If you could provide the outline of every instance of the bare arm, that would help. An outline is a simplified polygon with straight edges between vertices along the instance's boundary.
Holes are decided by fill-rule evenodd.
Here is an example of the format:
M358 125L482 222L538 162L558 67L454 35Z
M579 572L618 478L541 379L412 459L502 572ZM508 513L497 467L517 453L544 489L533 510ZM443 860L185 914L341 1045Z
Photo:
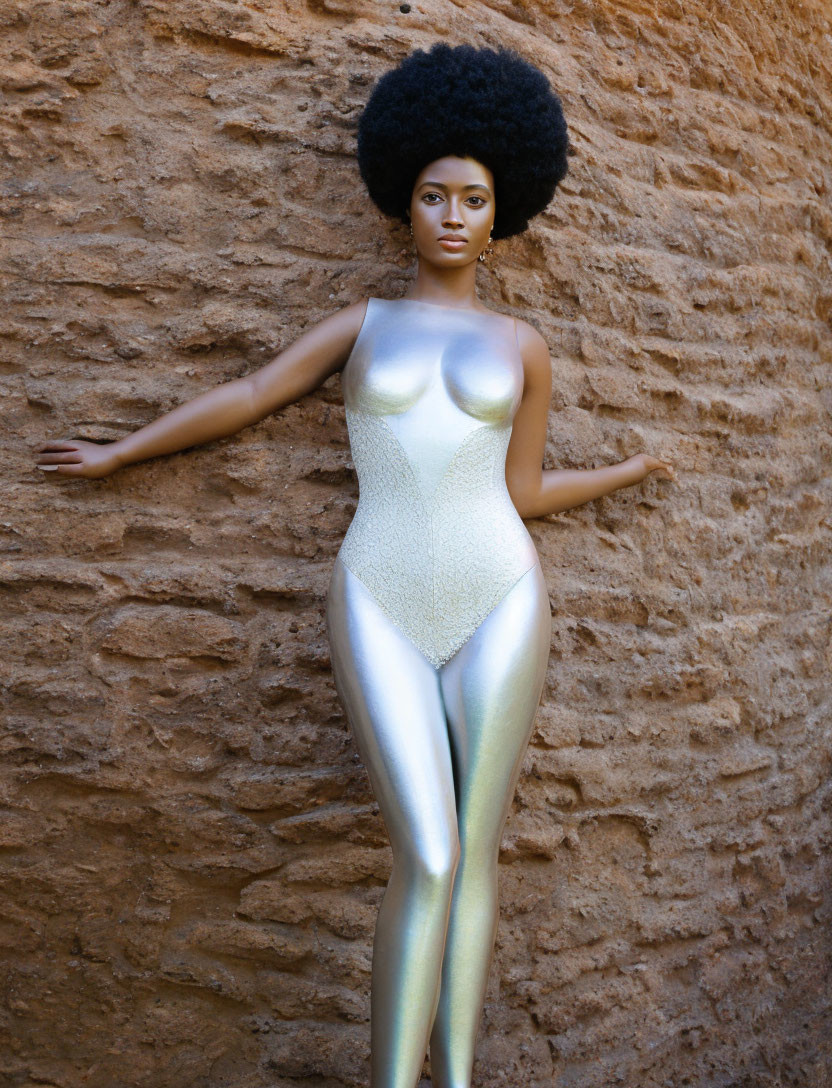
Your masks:
M80 440L48 442L39 447L37 467L64 475L94 478L108 475L124 465L191 447L234 434L278 409L296 401L319 386L346 363L362 323L368 302L364 299L337 312L315 325L269 363L253 373L218 386L190 400L116 442L101 444Z
M673 478L675 472L670 465L646 454L638 454L620 463L591 470L543 470L542 464L545 447L548 411L551 393L551 361L547 345L540 334L530 324L517 321L518 342L524 366L524 393L514 419L512 434L506 460L506 480L510 495L522 518L532 518L563 511L619 489L642 481L650 472L659 469L664 471L666 478Z

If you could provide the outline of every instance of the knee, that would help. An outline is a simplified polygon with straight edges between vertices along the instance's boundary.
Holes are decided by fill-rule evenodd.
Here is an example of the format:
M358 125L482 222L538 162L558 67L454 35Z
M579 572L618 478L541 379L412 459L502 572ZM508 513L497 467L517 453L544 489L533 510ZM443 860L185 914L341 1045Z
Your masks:
M419 885L440 896L450 895L461 854L460 839L455 831L439 841L423 845L413 852L409 860L409 867Z

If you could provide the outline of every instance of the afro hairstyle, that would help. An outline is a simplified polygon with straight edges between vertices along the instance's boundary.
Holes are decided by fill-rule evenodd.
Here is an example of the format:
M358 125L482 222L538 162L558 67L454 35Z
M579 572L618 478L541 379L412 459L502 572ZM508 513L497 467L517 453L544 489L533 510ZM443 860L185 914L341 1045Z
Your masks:
M489 168L494 176L496 209L492 236L498 240L526 230L529 219L546 207L567 170L568 134L560 100L541 71L510 48L477 48L467 44L452 47L437 41L428 52L417 48L378 80L361 115L357 135L358 166L372 200L384 214L407 221L414 183L423 167L446 155L470 156Z

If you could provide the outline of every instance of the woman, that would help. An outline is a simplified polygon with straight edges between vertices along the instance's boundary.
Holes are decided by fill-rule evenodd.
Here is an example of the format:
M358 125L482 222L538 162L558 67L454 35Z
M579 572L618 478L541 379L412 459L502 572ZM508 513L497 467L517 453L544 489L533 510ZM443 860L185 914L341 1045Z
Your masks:
M259 371L207 392L115 443L53 442L40 446L38 467L68 476L102 477L126 464L228 436L304 396L340 369L351 449L359 480L360 502L333 567L326 616L335 682L392 842L393 870L378 915L374 944L371 1005L371 1088L414 1088L428 1045L435 1088L467 1088L497 927L497 863L500 840L544 683L551 632L549 597L536 549L521 519L561 511L641 480L655 469L672 478L670 465L643 454L598 470L542 471L552 370L546 343L532 325L487 308L477 298L474 277L492 239L518 234L546 206L566 171L567 132L559 100L541 72L511 51L437 44L427 53L418 49L379 81L362 116L358 136L359 166L371 196L383 212L409 221L418 259L415 281L401 300L370 297L327 317Z

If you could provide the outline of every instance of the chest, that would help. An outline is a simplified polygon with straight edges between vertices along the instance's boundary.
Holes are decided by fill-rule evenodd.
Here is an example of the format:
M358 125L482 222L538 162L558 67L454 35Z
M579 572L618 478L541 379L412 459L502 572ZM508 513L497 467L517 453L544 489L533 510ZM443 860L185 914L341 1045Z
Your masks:
M421 416L426 410L442 415L450 409L483 424L509 425L519 405L523 390L523 369L511 321L506 319L443 310L439 313L382 313L363 328L341 377L346 405L354 410L382 416L400 416L418 409Z

